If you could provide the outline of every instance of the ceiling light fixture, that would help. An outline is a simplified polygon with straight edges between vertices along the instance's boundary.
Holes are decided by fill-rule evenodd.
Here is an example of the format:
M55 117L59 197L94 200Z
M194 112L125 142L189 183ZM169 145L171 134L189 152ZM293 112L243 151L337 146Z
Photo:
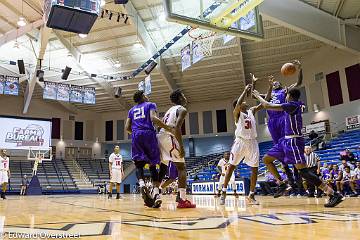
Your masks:
M121 65L120 61L117 60L114 65L114 67L118 68L122 66Z
M17 23L17 24L19 27L23 27L26 26L27 22L26 24L26 21L24 17L19 17L19 19Z
M85 38L89 35L80 33L77 35L81 38Z
M100 5L101 7L105 6L106 2L105 0L101 0Z

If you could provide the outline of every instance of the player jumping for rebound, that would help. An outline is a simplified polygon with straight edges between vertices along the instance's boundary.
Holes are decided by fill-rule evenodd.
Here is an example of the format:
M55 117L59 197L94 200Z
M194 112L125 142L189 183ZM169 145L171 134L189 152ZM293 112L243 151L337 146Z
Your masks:
M225 205L226 191L227 187L233 173L238 164L243 160L252 170L250 182L250 192L247 198L248 204L258 204L255 198L255 190L257 179L259 163L259 148L258 143L256 139L257 135L256 126L256 122L254 114L261 109L261 105L256 106L249 109L247 104L244 100L247 93L251 91L252 85L250 84L246 86L244 91L241 95L233 104L234 109L233 112L236 127L235 134L235 139L233 145L231 149L230 158L230 165L227 170L220 200L220 205Z
M171 107L166 113L163 119L164 123L169 126L173 128L173 133L165 132L165 130L161 129L158 135L159 145L161 152L162 163L160 172L160 176L163 178L168 168L164 165L168 165L169 161L172 161L176 167L178 172L178 189L180 196L178 203L177 208L194 208L197 206L186 199L186 173L185 158L184 160L185 153L184 146L182 138L182 131L181 129L185 118L187 114L187 109L185 108L187 104L187 99L179 88L170 94L170 99L174 106Z
M109 157L109 162L110 180L109 193L108 198L112 198L113 185L116 184L116 190L117 194L116 199L120 199L120 185L122 181L122 176L124 175L122 161L123 163L122 156L120 153L120 149L119 145L114 147L114 151Z
M146 206L157 208L161 206L162 201L159 194L159 175L155 165L160 164L160 154L158 146L158 142L155 129L153 124L170 131L170 128L161 121L157 116L157 108L155 103L149 102L148 97L143 93L145 92L139 90L135 92L133 98L136 105L130 109L126 123L126 131L132 135L132 160L134 161L136 168L136 173L144 202ZM149 168L154 187L152 192L152 196L150 196L149 192L145 185L144 178L144 165L149 164Z
M2 199L6 199L5 193L7 188L7 184L9 179L10 174L9 165L9 158L6 154L6 150L2 149L1 151L0 149L0 185L2 188L1 197Z
M252 94L259 100L265 109L284 112L284 120L285 137L281 138L277 144L264 156L263 160L268 169L276 179L278 184L278 194L280 195L288 191L291 187L285 183L279 174L273 162L277 159L285 164L293 164L298 169L301 176L303 178L308 182L314 185L322 190L330 197L328 202L323 206L328 207L334 207L342 201L343 197L341 194L337 193L329 186L325 183L321 181L319 177L312 172L307 167L304 153L305 143L301 131L303 125L302 114L302 107L303 103L299 101L300 95L300 91L297 89L292 89L287 92L286 103L280 104L276 104L268 102L260 96L260 95L255 89Z
M230 164L229 162L230 154L229 152L225 152L222 159L221 158L217 166L219 172L221 176L220 176L218 188L218 194L215 196L220 197L221 195L221 193L223 185L225 180L225 176L228 168ZM236 191L235 175L234 172L233 172L230 179L229 184L232 185L232 188L234 192L235 197L238 197L238 195Z

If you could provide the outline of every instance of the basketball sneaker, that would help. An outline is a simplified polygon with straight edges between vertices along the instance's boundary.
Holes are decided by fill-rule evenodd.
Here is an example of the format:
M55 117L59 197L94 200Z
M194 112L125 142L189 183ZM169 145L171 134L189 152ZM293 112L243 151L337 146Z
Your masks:
M140 188L140 192L144 201L144 205L151 208L154 206L154 200L150 195L147 188L145 187L147 186L144 186Z
M6 198L5 193L3 191L1 194L1 198L5 200Z
M177 208L196 208L196 204L191 203L189 200L186 200L180 199L178 203Z
M220 199L220 205L225 205L226 196L226 192L222 192Z
M328 203L324 204L324 207L328 207L328 208L337 206L340 203L344 200L343 194L342 196L340 193L335 192L334 195L330 196Z
M181 199L180 196L180 192L177 192L176 198L176 202L179 203Z
M239 193L238 195L235 191L234 194L235 199L236 198L239 198Z
M120 193L117 193L116 199L121 199Z
M284 195L288 192L292 190L292 187L287 184L283 182L278 186L277 191L274 195L274 198L278 198Z
M108 197L108 199L111 199L112 197L112 193L109 192Z
M250 205L259 205L259 204L255 198L255 194L253 193L251 194L250 195L246 197L247 203Z
M155 194L154 197L154 201L153 208L157 208L161 207L162 201L160 195L161 194Z

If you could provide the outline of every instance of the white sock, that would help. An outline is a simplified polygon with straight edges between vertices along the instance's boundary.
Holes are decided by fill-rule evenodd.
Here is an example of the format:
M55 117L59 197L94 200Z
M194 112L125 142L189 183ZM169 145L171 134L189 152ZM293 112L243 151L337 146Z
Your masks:
M158 187L154 187L153 192L154 195L159 194L159 188Z
M144 181L142 180L144 179L140 179L139 181L139 185L140 187L144 187L145 185Z
M224 186L222 189L223 192L227 192L227 190Z
M255 192L251 191L249 192L249 196L253 195L254 193Z
M186 189L184 188L179 188L178 190L180 193L180 198L184 200L186 200Z

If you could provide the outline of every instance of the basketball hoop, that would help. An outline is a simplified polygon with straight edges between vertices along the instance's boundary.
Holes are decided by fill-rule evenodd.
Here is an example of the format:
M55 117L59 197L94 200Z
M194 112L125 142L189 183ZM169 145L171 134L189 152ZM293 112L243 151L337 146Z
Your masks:
M200 54L201 52L204 57L208 57L212 56L212 47L215 40L215 37L216 33L208 30L197 28L193 28L188 32L189 37L193 39L193 44L197 44L199 48Z

